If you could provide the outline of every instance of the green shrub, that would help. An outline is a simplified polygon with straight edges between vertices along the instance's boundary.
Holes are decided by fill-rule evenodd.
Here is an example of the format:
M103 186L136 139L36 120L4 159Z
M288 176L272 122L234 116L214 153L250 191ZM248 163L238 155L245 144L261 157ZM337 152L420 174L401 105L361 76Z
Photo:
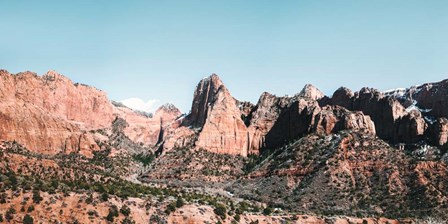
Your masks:
M133 155L133 159L136 161L140 162L145 166L149 165L154 159L154 155L152 153L150 154L146 154L140 153L142 154L137 154Z
M8 222L13 219L14 215L16 212L16 210L12 207L10 207L7 212L6 211L5 217Z
M35 210L33 209L35 209L33 205L30 205L27 210L27 212L31 212Z
M34 219L28 214L26 214L23 219L23 224L32 224L34 223Z
M214 213L223 219L223 220L226 219L226 212L227 214L226 207L224 205L220 204L218 204L214 210Z
M176 207L179 208L185 205L185 203L182 197L178 197L176 203Z
M121 213L125 216L129 216L131 211L129 207L127 205L123 205L120 210Z
M121 223L124 224L135 224L135 221L128 217L127 217L124 219L123 220Z
M165 211L165 213L169 215L170 213L175 211L176 209L176 207L174 203L170 203L167 207Z
M108 201L109 197L109 194L107 192L103 192L101 195L101 200L104 201Z
M114 221L114 218L119 216L118 209L114 204L110 209L109 207L109 212L107 216L106 215L106 220L112 222Z
M38 204L44 199L40 196L40 192L37 190L33 190L33 194L32 198L34 203Z
M239 222L240 220L241 219L239 214L236 214L234 217L235 221Z
M3 204L7 202L6 199L6 195L7 194L4 193L0 194L0 204Z
M273 211L271 207L267 206L269 207L267 207L263 210L263 214L267 216L271 215Z

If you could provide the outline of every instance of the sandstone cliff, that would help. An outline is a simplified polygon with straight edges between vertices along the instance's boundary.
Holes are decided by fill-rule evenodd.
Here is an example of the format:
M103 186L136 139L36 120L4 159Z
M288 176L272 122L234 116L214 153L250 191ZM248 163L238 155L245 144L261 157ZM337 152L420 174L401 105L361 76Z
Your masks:
M1 90L0 97L3 100L11 99L17 101L22 101L26 103L31 104L44 110L53 116L62 118L66 120L75 122L87 129L97 129L109 126L114 117L112 116L113 107L104 92L92 87L80 84L74 83L67 78L53 71L49 71L45 75L41 76L31 72L25 72L14 75L10 74L3 69L0 73L1 80L0 85Z
M143 144L147 146L154 146L161 142L164 137L164 131L172 122L178 118L181 114L180 110L171 104L166 104L161 106L157 109L152 117L149 117L141 113L137 113L129 108L123 107L115 107L114 115L123 119L126 120L129 125L124 129L124 133L134 142Z
M247 128L242 119L242 114L238 106L238 101L232 97L230 93L216 74L214 74L207 78L200 81L196 89L193 101L191 112L186 119L194 128L199 128L200 132L196 144L197 148L203 148L218 153L237 154L245 156L248 150L248 137Z
M0 73L0 93L1 115L0 136L1 140L17 141L31 150L52 154L60 152L79 152L85 150L96 150L98 147L92 137L84 131L108 126L113 119L112 108L104 92L84 85L74 84L68 79L63 76L51 71L42 76L38 76L34 73L26 72L13 75L2 69Z
M383 92L370 88L362 88L360 91L353 94L351 90L342 87L335 91L328 104L341 106L354 111L361 111L371 117L375 124L376 128L376 133L379 137L392 143L400 143L413 144L429 138L428 142L440 146L444 145L444 134L443 125L435 124L446 116L446 103L448 100L448 80L435 83L428 83L420 86L416 86L405 89L399 89Z
M49 154L78 152L88 156L92 156L92 151L100 149L93 134L88 131L111 128L112 122L117 117L123 118L129 124L123 132L134 142L143 144L147 146L155 146L163 137L163 130L182 113L172 105L164 105L157 110L152 118L125 107L112 105L104 92L86 85L74 83L67 78L53 71L49 71L45 75L41 76L31 72L24 72L15 75L0 69L0 140L15 141L25 146L32 151Z
M345 129L362 131L379 137L391 143L401 143L412 144L425 142L438 146L446 146L447 140L446 104L448 96L448 81L426 84L406 89L400 89L383 93L373 88L363 88L354 94L351 90L342 87L335 91L331 98L327 97L318 89L309 83L294 97L279 97L269 93L262 93L256 105L236 100L218 76L214 74L200 81L195 90L190 114L182 117L180 111L173 105L168 104L161 107L151 116L139 113L121 105L112 104L104 92L82 84L75 84L67 78L53 71L46 72L42 77L28 71L14 75L0 69L0 118L2 122L0 126L0 139L19 142L31 150L53 154L60 152L80 152L86 155L101 148L97 144L99 138L90 132L100 129L111 129L112 122L118 117L124 119L128 125L122 131L130 141L150 148L168 150L185 146L205 149L212 152L239 155L258 154L261 149L278 147L285 143L312 133L328 135Z
M324 94L315 87L308 83L295 97L280 97L264 92L255 106L248 103L241 103L233 98L218 76L214 74L200 81L195 91L191 112L186 118L182 125L197 132L198 136L194 146L218 153L234 154L246 156L248 154L258 154L261 148L277 147L286 142L313 132L325 134L333 133L345 129L362 130L375 135L375 127L369 116L365 115L361 112L351 112L342 108L321 108L318 101L324 98Z

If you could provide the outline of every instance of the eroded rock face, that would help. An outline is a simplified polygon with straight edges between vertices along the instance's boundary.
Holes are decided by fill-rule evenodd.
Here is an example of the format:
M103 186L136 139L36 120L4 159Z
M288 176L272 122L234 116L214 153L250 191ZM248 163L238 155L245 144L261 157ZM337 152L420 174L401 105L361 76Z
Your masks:
M8 141L16 141L33 151L48 154L55 154L61 152L79 152L84 149L83 146L88 146L87 149L97 150L98 147L89 134L83 132L78 126L66 121L62 118L51 116L47 111L28 103L18 100L9 100L1 102L0 113L0 139Z
M322 99L325 95L319 89L314 86L310 84L308 84L304 86L304 87L298 95L299 97L308 98L312 100L317 100Z
M321 110L321 109L317 101L312 100L303 98L296 98L282 111L271 130L267 134L265 138L267 143L265 143L267 148L274 148L286 143L290 141L301 137L307 133L311 132L311 126L314 122L315 117Z
M214 74L199 83L195 92L191 113L186 118L183 126L190 127L198 132L198 136L195 144L197 148L202 148L217 153L236 154L245 156L249 153L257 154L261 148L268 147L274 142L282 142L292 137L307 133L310 129L310 123L314 116L308 117L300 113L314 113L317 107L316 114L320 109L317 100L322 99L325 95L312 85L306 85L300 93L294 97L280 97L267 93L262 94L256 106L254 106L246 102L241 103L233 98L227 89L217 75ZM312 104L312 109L305 105L306 104ZM291 123L292 120L301 122ZM277 139L277 135L282 136Z
M105 93L92 87L80 84L75 84L65 77L53 71L47 72L43 77L30 72L20 73L16 75L11 74L4 70L0 70L0 140L16 141L32 151L48 154L77 152L92 157L92 151L99 150L93 135L88 131L99 129L110 128L114 119L118 117L125 119L129 125L125 128L124 132L132 141L149 146L155 146L163 137L163 130L181 114L179 110L172 105L165 105L159 108L153 117L149 117L125 107L114 106L108 99Z
M125 135L129 137L133 142L145 144L143 145L148 146L154 146L162 141L164 137L164 132L167 127L178 118L181 114L180 110L171 104L165 104L157 109L152 117L149 117L145 115L134 111L128 108L124 107L115 107L115 115L126 120L129 125L124 129Z
M448 97L448 80L442 81L443 82L427 84L406 89L402 88L383 93L375 89L369 88L363 88L358 92L352 94L350 90L345 88L341 88L336 91L330 101L332 105L338 105L354 111L361 111L370 116L375 123L376 128L376 132L379 137L392 143L403 143L412 144L426 139L438 145L443 141L444 137L443 125L433 124L437 118L443 116L446 110L443 105Z
M113 108L105 93L95 88L80 84L75 84L67 78L53 71L49 71L44 76L39 76L34 73L28 72L20 73L16 75L12 75L4 71L0 73L1 79L1 90L0 97L2 100L7 99L21 100L25 102L41 108L51 114L67 120L76 122L88 129L97 129L109 126L113 118L112 112Z
M340 87L339 89L334 92L332 97L331 98L331 104L334 105L338 105L344 107L349 110L352 110L353 106L353 103L352 98L354 97L354 93L349 89L344 87Z
M415 143L419 141L424 139L425 132L428 126L422 116L422 114L418 111L415 110L397 120L395 127L394 142L407 143Z
M276 97L276 96L266 92L264 92L261 96L254 110L251 114L251 119L249 123L249 141L250 139L249 148L249 153L254 154L258 154L259 149L265 147L265 137L269 132L272 128L277 120L282 110L287 107L291 99L292 98L286 97Z
M433 144L437 145L438 146L447 146L448 140L448 119L444 117L440 118L438 118L436 122L429 127L430 135L434 136L433 139Z
M197 87L194 97L192 109L192 113L186 118L191 125L201 129L196 144L197 148L203 148L213 152L220 153L243 155L247 155L248 145L248 137L247 128L242 119L242 114L238 106L238 102L232 97L227 89L217 75L214 74L208 78L201 81Z
M370 116L365 115L361 112L352 112L342 107L336 106L325 106L316 116L315 114L314 124L312 124L312 132L319 134L327 134L336 133L342 130L353 130L360 131L371 134L375 134L375 127L374 123L370 118Z
M205 78L200 81L196 88L190 113L185 121L187 125L191 125L194 127L202 127L205 123L208 113L209 108L210 110L210 105L216 101L218 93L224 85L220 79L216 74L213 74L209 77Z
M426 139L430 143L438 146L442 146L444 141L443 121L448 113L446 108L448 108L448 80L443 80L443 81L432 83L428 83L421 85L408 88L401 88L385 92L388 97L399 101L406 109L406 111L412 114L416 110L420 115L418 121L413 118L408 118L413 120L415 129L418 125L418 127L423 127L423 122L425 122L428 128L423 137L421 135L422 128L418 130L413 130L413 132L418 132L420 137L413 139L418 140ZM395 141L404 141L400 138Z
M100 149L95 142L95 138L89 131L99 129L110 128L113 120L120 118L125 120L128 125L122 131L130 141L144 146L168 149L179 147L190 147L203 148L213 152L239 155L256 154L263 148L277 147L287 142L304 136L311 133L330 134L342 130L361 130L393 143L414 143L428 139L436 145L442 146L447 144L447 118L439 117L445 113L444 107L448 93L447 80L440 82L384 93L372 88L363 88L358 92L354 93L349 89L341 87L329 98L312 85L305 85L301 92L293 97L280 97L264 92L256 105L236 100L215 73L200 81L196 88L190 115L183 116L175 106L168 104L161 107L152 116L134 111L126 107L113 104L108 100L104 92L85 85L75 84L65 77L53 71L41 76L28 72L13 75L4 70L0 70L0 132L0 139L11 141L15 140L32 150L48 153L68 152L78 152L90 156L92 151Z
M65 77L53 71L49 72L42 76L38 76L34 73L26 72L13 75L2 69L0 73L0 101L1 107L0 140L16 141L33 151L49 154L54 154L60 152L79 152L83 150L97 150L98 147L93 139L83 131L107 127L113 119L112 107L104 92L88 86L75 84Z
M258 154L260 149L265 148L276 147L286 142L313 132L322 133L333 133L340 130L347 129L364 130L369 133L375 134L373 122L361 112L353 113L341 107L321 109L318 101L324 97L323 93L311 85L306 85L300 93L293 97L280 97L264 92L255 106L245 103L240 103L234 99L218 77L214 74L199 83L195 92L191 114L187 116L184 126L188 126L198 131L198 138L195 144L197 148L202 148L217 153L236 154L245 156L249 154ZM196 126L202 123L204 126ZM207 106L207 108L200 107Z
M376 132L379 137L386 140L394 140L394 135L393 133L395 121L406 114L405 108L396 100L387 98L384 98L384 95L376 89L364 88L359 91L360 92L355 93L355 97L353 103L353 110L357 111L361 111L366 114L370 116L375 123L376 127Z
M429 110L428 115L436 117L448 117L448 79L440 82L424 84L420 86L415 86L407 89L405 96L407 98L416 101L416 105L420 108Z
M353 94L348 88L339 88L333 95L331 102L332 105L336 105L344 107L349 110L354 111L362 111L364 114L369 115L375 124L376 134L383 139L392 141L396 139L394 131L396 121L407 114L405 109L398 100L387 97L378 90L370 88L362 88L360 91Z

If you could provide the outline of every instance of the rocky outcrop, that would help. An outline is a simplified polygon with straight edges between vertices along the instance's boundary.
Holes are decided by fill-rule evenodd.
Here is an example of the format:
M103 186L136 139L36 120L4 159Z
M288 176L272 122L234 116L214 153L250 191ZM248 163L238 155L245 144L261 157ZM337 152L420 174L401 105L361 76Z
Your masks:
M93 135L88 131L100 129L110 128L113 120L117 117L125 119L129 125L125 128L124 132L132 141L149 146L155 146L163 137L163 130L181 114L179 110L172 105L165 105L158 109L152 118L122 106L116 106L111 103L104 92L85 85L74 83L67 78L53 71L49 71L43 77L31 72L25 72L14 75L0 69L0 140L11 141L16 141L32 151L48 154L77 152L92 157L92 151L99 150Z
M45 154L68 153L80 153L88 157L92 156L92 152L99 149L93 137L90 133L81 130L78 125L70 123L59 117L50 116L45 110L28 103L8 100L1 103L0 112L0 139L4 141L15 141L33 151Z
M342 106L350 110L357 111L361 111L370 116L375 123L376 128L376 132L379 137L392 143L400 143L413 144L427 139L434 144L438 145L444 141L443 120L437 119L444 115L446 109L442 108L448 97L448 80L437 83L427 84L406 89L402 89L391 90L383 93L375 89L369 88L363 88L354 94L349 89L343 88L338 89L333 95L329 104ZM436 120L441 122L434 124Z
M310 84L306 84L301 91L297 96L299 97L306 98L313 100L317 100L322 99L325 95L319 89L314 86Z
M447 146L448 140L448 119L444 117L440 118L438 118L437 121L428 128L430 136L433 136L432 140L433 140L432 144L439 146Z
M278 97L269 93L263 93L255 106L248 103L241 103L234 99L217 75L213 74L199 83L195 92L191 114L186 117L183 126L188 127L196 131L198 136L195 144L197 148L203 148L213 152L239 155L256 154L263 148L277 147L291 140L296 139L310 133L318 133L327 134L346 129L361 130L371 134L375 134L375 126L369 117L360 112L351 112L341 107L327 107L321 108L318 101L324 98L324 94L315 87L309 84L304 87L300 93L293 97Z
M331 101L330 101L332 105L338 105L350 110L353 109L353 103L352 98L354 97L354 93L349 89L345 87L340 87L340 88L336 90L331 98Z
M249 145L249 153L254 154L258 154L259 149L266 147L265 142L265 137L273 127L283 109L287 107L290 102L291 98L287 97L278 97L269 93L264 92L260 97L258 102L250 116L250 121L248 122L249 130L248 129L250 142Z
M362 88L359 92L355 93L353 100L353 108L350 109L356 111L361 111L366 114L370 116L375 123L376 127L376 132L379 137L386 140L394 140L394 135L393 133L395 121L406 114L405 108L396 100L387 98L384 98L384 95L376 89L366 88Z
M415 143L420 141L424 139L425 132L428 126L424 119L419 111L414 110L408 114L402 117L397 120L394 126L395 130L393 142L400 143Z
M234 99L217 75L214 74L208 78L201 80L196 89L193 101L192 112L186 118L182 125L197 131L198 135L195 144L197 148L202 148L217 153L236 154L245 156L249 154L258 154L260 149L274 147L312 132L323 133L332 133L345 129L364 130L369 133L375 134L373 122L361 112L354 113L337 106L334 112L331 108L321 109L318 100L323 99L324 94L315 87L309 84L304 87L300 93L293 97L278 97L269 93L263 93L255 106L248 103L241 103Z
M378 90L370 88L362 88L360 91L353 94L352 91L346 88L339 88L333 95L330 101L332 105L336 105L344 107L349 110L354 111L362 111L364 114L369 115L375 124L376 134L382 139L390 141L394 141L397 137L394 132L395 125L396 121L407 114L405 109L398 100L387 97Z
M274 126L266 136L266 146L270 148L278 147L292 140L300 138L311 133L323 134L325 135L338 132L342 130L356 130L371 134L375 134L375 127L374 123L369 116L365 115L361 112L353 112L338 106L326 106L322 108L319 105L317 101L310 101L300 97L297 101L292 102L291 106L285 109L279 117Z
M448 79L447 79L440 82L423 84L419 86L415 86L408 89L402 98L408 99L409 100L415 102L417 107L424 110L428 110L428 115L436 117L448 117Z
M256 105L236 100L215 73L200 81L195 90L190 114L182 116L180 111L171 104L163 105L152 115L136 112L122 105L110 103L104 92L82 84L75 84L65 77L53 71L41 76L28 72L13 75L4 70L0 70L0 140L17 141L32 150L47 153L70 152L82 152L86 155L100 148L95 144L96 138L89 132L99 129L110 129L112 122L117 118L124 119L127 124L122 131L130 141L146 147L157 147L164 150L179 147L190 147L203 148L212 152L238 155L257 154L262 148L273 148L311 133L330 134L346 129L357 130L376 135L392 143L405 143L410 144L428 140L433 144L440 146L447 145L447 128L445 115L448 90L448 80L405 89L401 89L384 93L372 88L363 88L355 93L348 89L341 87L329 98L313 85L307 84L295 97L280 97L267 93L263 93Z
M320 112L320 108L317 101L301 98L296 98L284 109L281 112L270 131L267 134L265 138L265 146L268 148L274 148L279 146L292 140L299 138L303 136L311 131L311 124L314 123L315 116Z
M336 133L342 130L354 130L363 132L375 135L375 127L374 123L370 118L370 116L365 115L361 112L352 112L342 107L336 106L326 106L315 116L314 123L310 125L312 126L312 133L323 134L327 135L332 133Z
M2 90L0 93L0 99L4 100L9 99L17 101L22 101L43 109L53 116L59 117L68 121L76 122L80 125L88 129L97 129L109 126L111 122L114 118L112 114L113 107L104 92L89 86L79 84L75 84L67 78L53 71L49 71L44 76L39 76L34 73L29 72L25 72L13 75L3 70L0 74L0 87Z
M137 113L129 108L123 107L116 107L114 114L118 117L123 118L129 124L124 130L125 135L129 137L134 142L143 144L147 146L155 146L163 140L164 136L164 132L167 127L178 118L181 114L180 110L171 104L165 104L157 109L152 117L149 117L141 113Z
M215 102L217 98L218 93L224 85L220 79L216 74L213 74L209 77L205 78L200 81L195 90L190 114L185 118L186 125L190 125L194 127L202 127L205 123L211 104Z
M2 69L0 73L0 140L15 141L25 146L30 150L47 154L53 154L61 152L85 152L99 149L92 136L84 131L94 129L107 127L113 119L112 107L104 92L88 86L75 84L65 77L53 71L49 72L42 76L38 76L34 73L26 72L13 75ZM89 156L89 153L82 153Z
M197 87L194 96L192 110L191 114L186 117L186 122L193 127L201 129L196 144L197 148L203 148L216 153L236 154L246 156L248 148L248 137L247 128L242 119L242 114L238 106L238 102L231 95L217 75L214 74L209 77L201 81Z

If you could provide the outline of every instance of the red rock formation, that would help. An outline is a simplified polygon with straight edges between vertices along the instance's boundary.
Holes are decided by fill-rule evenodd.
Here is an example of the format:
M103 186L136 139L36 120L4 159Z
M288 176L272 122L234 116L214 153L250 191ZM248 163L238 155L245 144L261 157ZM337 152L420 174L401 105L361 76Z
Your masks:
M349 89L344 87L340 87L340 88L336 90L331 98L331 104L334 105L338 105L344 107L349 110L352 110L353 106L352 98L354 97L354 93Z
M124 130L125 135L129 137L132 141L137 143L141 143L147 146L154 146L163 140L163 133L166 128L177 118L181 115L180 110L171 104L165 104L158 108L152 117L139 113L125 107L115 107L115 115L124 119L125 119L128 125Z
M81 152L87 155L93 150L99 150L94 137L86 131L97 129L110 128L112 122L116 117L123 118L128 125L122 130L130 140L150 147L157 146L167 149L192 145L218 153L236 154L245 156L249 153L258 153L261 148L279 146L284 143L311 133L330 134L344 129L363 130L369 133L375 133L383 139L393 142L413 143L428 138L440 145L446 144L447 138L445 120L441 119L427 131L428 125L425 115L418 112L407 112L399 98L384 94L375 89L365 88L354 94L347 88L339 88L330 99L315 87L308 84L295 97L278 97L264 92L256 105L246 102L240 102L233 98L218 76L214 74L200 81L195 91L191 112L188 116L180 118L181 112L172 105L165 105L158 109L152 117L109 102L104 92L88 86L73 83L65 77L52 71L40 77L30 71L13 75L4 70L0 70L0 140L15 140L32 150L46 153L69 152ZM447 97L447 81L434 84L429 84L409 89L404 94L407 103L412 98L418 99L418 105L432 107L433 115L444 115L443 107ZM327 104L334 106L323 106Z
M396 131L400 136L395 138L394 142L402 142L413 143L428 138L430 143L441 146L444 138L443 129L443 118L448 115L447 109L448 105L448 80L442 80L444 81L433 83L428 83L418 86L414 86L406 89L402 88L385 92L389 99L390 98L399 101L411 114L405 118L401 119L395 128L398 129L402 126L407 126L413 130L408 131L414 134L409 134L404 138L402 132L406 132L406 127L401 127L402 131ZM423 129L426 129L427 125L429 127L428 131L422 134ZM414 117L415 111L419 114L418 118Z
M51 71L41 77L32 72L26 72L13 75L2 69L0 73L0 101L1 107L0 140L16 141L33 151L44 153L53 154L60 152L78 152L84 150L98 150L94 139L83 131L93 129L107 127L113 118L112 111L112 106L109 102L104 92L88 86L75 84L63 76Z
M298 95L299 97L308 98L312 100L317 100L321 99L325 96L319 89L314 86L310 84L306 84L299 94Z
M171 126L166 129L165 130L165 136L161 145L164 150L168 150L178 148L186 147L190 147L194 146L195 141L197 137L195 132L191 129L183 126L179 126L181 125L175 121Z
M314 124L309 124L312 125L312 132L319 134L327 134L336 133L342 130L356 130L365 132L371 134L375 134L375 127L374 123L370 118L370 116L365 115L361 112L352 112L342 107L336 106L326 106L316 115L314 120Z
M314 122L315 117L321 110L319 105L317 101L311 100L308 98L303 98L299 97L291 100L292 102L284 109L281 112L274 124L265 137L265 144L267 148L273 148L278 147L285 143L303 136L311 131L311 126Z
M276 97L276 96L266 92L261 95L254 111L251 113L249 125L249 153L254 154L258 154L259 149L265 146L265 137L269 132L274 125L278 118L282 110L288 105L291 98L287 97Z
M194 128L198 131L198 138L195 144L197 148L203 148L216 153L236 154L245 156L249 153L253 154L257 154L261 148L279 144L284 141L309 133L316 114L320 112L320 108L317 100L321 99L325 96L317 88L311 85L306 85L300 93L294 97L277 97L268 93L263 93L259 101L255 107L251 105L240 103L232 97L227 89L217 75L214 74L208 78L204 79L199 83L195 92L191 114L187 116L184 125ZM353 122L346 125L354 125Z
M187 117L187 121L194 127L200 128L200 132L196 144L197 148L203 148L213 152L219 153L236 154L246 156L248 149L248 137L247 128L242 119L242 114L238 106L238 102L232 97L227 89L217 75L213 75L201 81L197 87L195 92L191 114Z
M395 127L394 142L409 143L415 143L423 139L426 130L428 126L425 121L420 112L414 109L413 111L397 120Z
M375 123L376 133L380 138L387 140L394 141L396 138L394 131L396 121L407 114L404 108L398 100L387 97L378 90L370 88L363 88L354 94L349 89L343 88L339 88L333 95L331 99L331 104L341 106L353 111L361 111L365 114L370 116Z
M210 110L210 105L216 101L216 97L218 93L224 85L220 79L216 74L213 74L209 77L205 78L199 82L194 93L194 96L190 114L187 117L186 122L190 125L197 127L202 127L205 123L208 113L209 108Z
M448 119L444 117L440 118L438 118L436 122L430 126L430 133L429 133L433 140L433 144L434 144L438 146L446 146L448 142Z
M88 156L92 155L91 151L100 149L96 144L93 136L86 131L111 127L112 122L117 116L126 119L128 124L124 132L132 141L150 146L156 145L163 137L163 130L181 114L179 110L171 105L165 105L158 109L152 118L124 107L115 107L108 99L105 93L92 87L80 84L74 84L67 78L53 71L49 72L42 76L38 76L34 73L26 72L13 75L4 70L0 70L0 140L16 141L33 151L50 154L61 152L79 152Z
M387 98L386 99L382 93L375 89L363 88L359 92L355 93L355 98L353 104L353 110L361 111L370 116L375 123L376 127L376 132L380 138L387 140L394 140L394 133L393 133L395 121L406 114L405 108L396 100Z
M429 115L437 117L448 117L448 79L447 79L440 82L424 84L420 86L416 86L409 88L406 92L405 97L411 100L415 100L419 108L431 110L428 113Z
M45 153L53 154L61 152L65 149L76 152L79 147L79 141L66 142L66 139L71 137L74 133L80 133L80 130L77 126L67 122L61 118L52 116L42 109L26 102L18 100L10 100L4 101L2 100L0 108L0 140L15 141L34 151Z
M28 72L20 73L16 75L12 75L3 70L0 74L2 80L0 88L1 88L0 99L5 100L7 99L20 100L43 109L52 115L70 121L74 121L88 129L94 129L103 128L109 126L114 117L112 115L113 108L105 93L95 88L80 84L74 84L67 78L53 71L48 72L42 76L38 76L34 73Z

